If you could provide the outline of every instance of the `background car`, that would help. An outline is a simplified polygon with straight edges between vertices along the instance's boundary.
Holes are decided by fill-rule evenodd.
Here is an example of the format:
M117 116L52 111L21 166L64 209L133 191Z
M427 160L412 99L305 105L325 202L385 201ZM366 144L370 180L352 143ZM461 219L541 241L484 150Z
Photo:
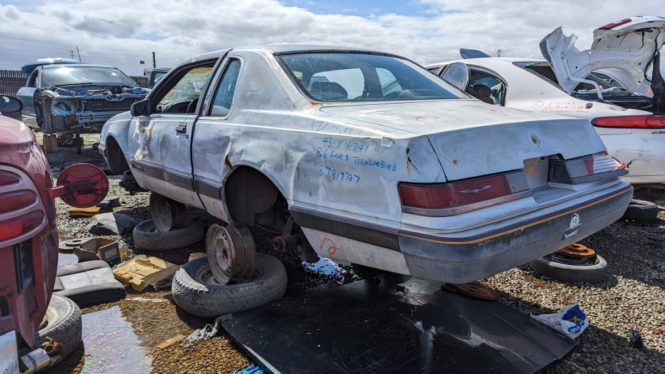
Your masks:
M630 172L625 178L633 184L665 183L665 108L660 104L665 97L665 83L660 73L660 51L665 41L665 20L661 17L635 17L604 26L594 31L594 43L590 50L580 51L574 48L575 36L565 37L559 28L542 40L541 49L548 61L523 58L478 57L429 65L428 69L445 80L463 89L469 94L486 103L521 109L589 119L612 155L627 165Z
M71 341L61 342L65 350L49 356L40 345L46 341L46 335L56 338L56 329L62 330L66 324L78 323L78 338L74 330L67 332L76 342L80 342L80 313L74 303L63 297L50 297L53 291L58 259L58 231L55 224L56 212L54 199L59 196L68 204L80 207L94 206L104 198L108 189L108 181L102 171L94 166L86 164L75 164L62 171L58 178L58 183L54 187L47 160L37 144L33 131L22 123L4 115L21 108L20 102L12 97L0 96L0 144L0 369L8 369L3 372L19 372L19 358L22 362L21 370L44 368L58 361L63 352L70 353L75 347ZM47 316L47 307L52 311ZM78 315L78 321L71 320Z
M130 108L131 104L144 98L149 90L138 86L135 81L113 66L86 64L48 60L24 66L22 70L28 74L26 85L18 90L17 96L23 103L23 119L26 124L41 128L46 134L67 132L98 131L109 118Z
M235 49L204 54L172 70L143 101L133 104L131 112L109 119L101 133L99 149L114 172L131 172L140 187L152 191L153 219L162 232L173 228L185 205L201 208L234 227L257 226L281 233L277 246L295 248L306 254L311 253L402 274L458 284L486 277L555 251L596 232L621 217L632 194L630 185L618 179L626 170L606 154L603 143L587 121L484 105L428 73L425 69L403 57L372 51L331 47L278 46L273 48ZM214 274L244 265L235 263L244 256L222 255L238 249L218 229L208 241L208 261Z

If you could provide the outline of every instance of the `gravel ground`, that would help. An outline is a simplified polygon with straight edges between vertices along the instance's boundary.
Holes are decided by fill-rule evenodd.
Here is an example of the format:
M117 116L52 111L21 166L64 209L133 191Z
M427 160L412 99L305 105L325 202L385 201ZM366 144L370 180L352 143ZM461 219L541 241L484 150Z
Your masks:
M610 274L603 283L592 285L588 284L574 285L535 276L526 266L509 270L481 282L497 291L500 301L526 313L541 313L557 311L572 303L579 303L589 316L591 324L579 339L578 345L568 357L544 371L548 373L579 372L665 372L665 335L658 335L657 327L665 329L665 212L661 212L659 222L651 225L623 222L618 222L584 241L608 260ZM85 309L84 314L119 304L126 319L130 321L143 344L150 349L154 371L160 373L190 372L194 373L229 372L247 365L249 361L222 336L190 346L178 343L164 349L153 348L156 344L179 333L186 335L204 323L176 309L167 290L149 296L163 298L165 302L157 303L148 311L143 304L130 299L146 295L129 293L128 300ZM111 176L109 196L119 196L122 206L115 210L143 219L150 217L147 210L148 194L142 193L131 196L118 186L119 179ZM86 228L91 218L68 218L66 205L58 201L58 224L62 239L77 237L91 237ZM55 174L68 164L84 160L104 165L96 150L88 148L78 157L69 149L61 150L48 156ZM291 294L328 281L301 272L303 277L289 280ZM164 259L183 264L189 251L204 250L201 243ZM129 237L121 238L116 236L110 238L123 239L121 253L124 261L134 255ZM638 331L644 342L644 348L633 348L628 339L630 330ZM637 195L665 207L665 192ZM270 252L265 232L254 232L259 250ZM78 357L70 360L62 369L80 367L86 356L80 351ZM298 268L298 259L284 258L287 268ZM94 137L86 137L86 143L94 142Z

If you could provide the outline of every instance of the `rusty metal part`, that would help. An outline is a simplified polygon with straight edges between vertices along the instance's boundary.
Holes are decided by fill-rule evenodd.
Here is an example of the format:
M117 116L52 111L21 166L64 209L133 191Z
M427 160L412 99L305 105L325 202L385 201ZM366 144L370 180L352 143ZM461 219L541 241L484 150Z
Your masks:
M206 252L210 269L216 281L221 284L226 284L232 281L236 281L250 278L255 274L256 268L256 249L250 232L246 227L231 225L223 226L214 224L210 226L206 235Z
M53 357L57 355L63 356L64 349L63 345L59 342L49 337L46 337L44 342L42 344L42 349L46 352L49 357Z
M319 257L311 246L299 227L295 223L292 217L289 217L282 231L282 235L274 237L273 242L273 246L276 251L285 252L296 249L299 255L303 261L310 263L314 263L318 261Z
M475 282L470 283L460 284L454 284L446 283L442 285L442 289L451 292L455 293L469 297L480 300L494 301L498 300L497 299L496 293L492 290Z
M579 243L575 243L564 248L557 253L567 257L576 258L592 258L596 256L595 250L584 245Z

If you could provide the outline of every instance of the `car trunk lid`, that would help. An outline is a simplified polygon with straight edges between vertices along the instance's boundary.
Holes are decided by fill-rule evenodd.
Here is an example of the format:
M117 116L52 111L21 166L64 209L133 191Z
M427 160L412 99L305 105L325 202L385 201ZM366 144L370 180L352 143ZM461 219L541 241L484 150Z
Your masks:
M543 38L540 44L541 51L545 59L551 64L560 86L569 94L594 71L600 71L618 81L628 90L642 94L648 94L651 82L645 78L645 73L653 61L655 52L660 50L665 42L665 18L657 16L639 16L630 18L598 28L593 32L594 40L590 49L580 51L575 45L577 36L573 34L566 36L560 27Z

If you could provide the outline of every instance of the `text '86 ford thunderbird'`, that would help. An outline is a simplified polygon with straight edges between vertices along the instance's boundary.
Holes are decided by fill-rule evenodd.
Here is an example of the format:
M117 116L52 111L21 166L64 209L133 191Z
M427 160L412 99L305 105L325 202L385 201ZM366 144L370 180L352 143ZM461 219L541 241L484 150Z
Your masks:
M261 225L283 233L284 227L297 227L316 254L388 271L457 284L483 278L554 252L606 227L622 215L632 195L632 187L618 178L627 172L607 151L588 121L487 106L442 81L408 59L389 54L350 49L281 46L273 48L233 49L204 54L174 69L144 100L133 105L131 113L120 114L104 124L99 147L114 173L130 170L138 186L189 206L201 208L232 225Z

